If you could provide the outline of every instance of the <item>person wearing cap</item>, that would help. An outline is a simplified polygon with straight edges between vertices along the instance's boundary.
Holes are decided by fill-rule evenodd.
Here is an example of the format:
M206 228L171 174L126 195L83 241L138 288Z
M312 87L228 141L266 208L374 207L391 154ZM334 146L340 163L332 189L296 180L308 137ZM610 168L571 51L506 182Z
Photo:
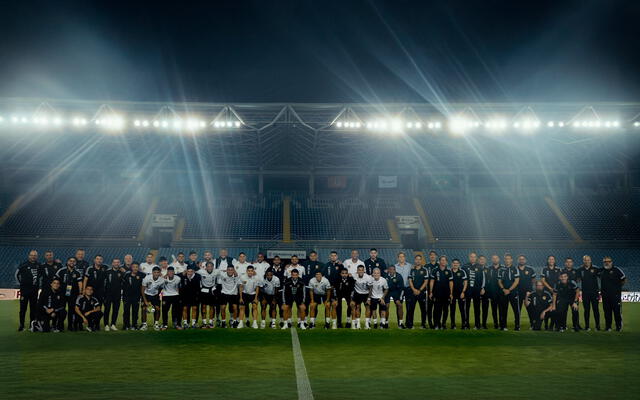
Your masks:
M180 291L180 295L182 306L182 327L185 329L189 327L188 322L189 315L191 315L191 328L197 328L198 306L198 294L200 291L201 276L195 273L195 269L197 265L193 263L189 263L186 272L182 277Z
M162 330L166 330L168 327L168 321L169 311L171 311L172 321L174 328L180 329L180 324L179 324L182 313L179 292L181 284L181 278L175 275L175 268L172 266L168 266L166 272L162 289Z
M154 314L154 330L160 330L160 293L164 284L164 280L161 276L160 267L156 266L152 270L151 274L144 277L141 288L141 293L143 300L142 326L141 326L140 330L147 330L147 311Z

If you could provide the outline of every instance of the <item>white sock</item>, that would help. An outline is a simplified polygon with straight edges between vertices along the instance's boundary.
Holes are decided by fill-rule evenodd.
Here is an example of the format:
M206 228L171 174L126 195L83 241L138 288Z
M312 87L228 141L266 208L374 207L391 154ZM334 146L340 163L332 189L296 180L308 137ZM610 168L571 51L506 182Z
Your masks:
M373 318L373 323L376 324L377 324L378 321L376 317L374 320Z
M196 324L196 319L192 319L192 324Z
M312 324L314 324L316 319L317 318L312 318L310 319Z
M381 318L381 324L385 324L386 322L386 318Z
M187 324L189 322L187 320L183 320L183 324Z
M404 322L401 318L401 320L399 320L399 324L404 324Z
M366 323L370 323L370 318L367 318L365 319Z
M292 323L292 319L290 318L288 318L287 321L287 323L291 324Z
M331 321L331 318L325 318L325 322L328 323L332 322Z
M347 317L347 323L351 323L352 320L351 317Z

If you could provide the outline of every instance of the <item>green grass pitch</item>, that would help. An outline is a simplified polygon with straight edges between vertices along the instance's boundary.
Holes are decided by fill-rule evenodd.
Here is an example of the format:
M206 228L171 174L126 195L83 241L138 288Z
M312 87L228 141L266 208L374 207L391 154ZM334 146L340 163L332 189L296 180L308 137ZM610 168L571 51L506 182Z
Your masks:
M326 331L322 329L297 331L314 399L403 399L414 398L437 399L601 399L638 398L640 371L640 304L625 303L623 313L625 324L624 333L586 332L530 332L526 321L521 332L397 330L393 317L390 330L353 331L349 330ZM155 332L119 332L39 334L16 331L18 301L0 301L0 357L2 368L0 376L0 399L171 399L293 399L298 397L291 334L288 330L221 329Z

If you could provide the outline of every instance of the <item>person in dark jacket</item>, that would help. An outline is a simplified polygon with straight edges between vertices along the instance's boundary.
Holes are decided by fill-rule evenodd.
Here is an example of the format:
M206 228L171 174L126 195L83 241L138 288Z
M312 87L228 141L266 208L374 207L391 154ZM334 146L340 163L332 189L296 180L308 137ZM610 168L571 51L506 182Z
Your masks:
M56 261L53 252L49 250L44 253L45 262L40 265L39 276L39 288L43 290L50 288L51 281L55 278L55 275L59 269L63 268L62 264Z
M61 280L62 288L67 306L68 330L71 331L78 330L81 326L81 322L76 318L75 309L75 303L78 296L82 290L82 275L75 269L76 261L76 257L70 257L66 263L66 267L61 269L56 273L56 277Z
M118 331L116 324L119 312L122 295L122 291L124 274L121 267L121 262L119 258L114 258L112 261L111 268L106 270L104 284L104 319L105 331Z
M50 332L52 326L54 332L59 332L64 329L63 325L66 317L65 306L66 304L64 294L61 288L61 281L57 278L54 277L48 287L43 289L40 294L38 301L39 318L38 319L41 325L42 332Z
M123 309L123 330L134 330L138 329L138 319L141 297L141 290L142 284L145 274L139 271L139 263L135 261L130 265L130 271L126 272L123 278L122 287Z
M20 289L19 322L19 326L18 331L23 331L24 327L27 309L29 309L30 323L31 324L37 321L37 306L39 283L38 281L40 266L38 262L38 252L35 250L31 250L28 255L28 260L20 264L16 272L15 277Z

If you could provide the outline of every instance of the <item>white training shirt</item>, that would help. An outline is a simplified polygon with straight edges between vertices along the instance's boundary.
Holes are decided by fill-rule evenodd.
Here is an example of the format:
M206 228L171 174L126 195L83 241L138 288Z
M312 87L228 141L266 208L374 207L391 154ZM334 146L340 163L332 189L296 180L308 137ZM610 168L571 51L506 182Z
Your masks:
M326 277L322 277L320 281L319 281L314 276L309 282L309 288L313 290L315 295L326 295L327 290L332 287L329 281Z
M262 280L258 276L254 275L250 277L246 274L240 277L241 284L243 285L243 293L250 295L255 295L256 291L256 288L262 286Z
M187 263L181 263L177 261L174 262L170 265L173 266L176 274L180 274L185 272L187 268Z
M214 268L210 274L206 269L201 269L195 272L201 276L201 287L204 288L215 288L216 282L219 273Z
M159 294L159 291L163 288L165 281L162 277L158 277L158 279L154 281L152 274L149 274L143 279L142 286L145 287L144 294L151 296L155 296Z
M255 268L256 274L258 277L262 278L266 275L266 271L270 266L270 265L267 261L257 262L257 261L252 264Z
M302 277L305 273L305 267L299 264L295 265L294 267L291 263L290 265L286 267L284 275L288 278L291 278L291 271L295 269L297 269L299 273L299 277Z
M252 263L246 262L242 263L234 259L233 262L234 267L239 277L240 276L246 274L247 268Z
M145 262L140 264L140 271L148 275L151 274L154 267L158 267L158 265L156 264L150 264Z
M382 277L381 276L378 280L372 279L371 286L371 298L374 299L379 299L383 297L384 293L384 291L388 289L388 284L386 279Z
M171 296L179 296L179 291L181 280L179 276L174 275L173 279L170 279L167 277L164 278L164 282L162 290L164 297Z
M369 292L369 288L371 287L373 279L371 276L365 273L361 278L357 273L353 277L355 281L355 285L354 288L356 293L361 294L368 294Z
M269 295L274 295L276 290L281 286L280 279L276 276L272 276L272 280L268 280L266 277L262 282L262 292Z
M217 279L217 283L221 284L221 293L228 295L238 295L238 287L240 283L240 278L236 276L229 276L226 272L219 275Z
M357 274L357 267L361 265L363 266L365 265L363 261L359 259L354 262L351 258L349 258L343 262L343 266L348 270L349 275L353 276L354 277L354 279Z

